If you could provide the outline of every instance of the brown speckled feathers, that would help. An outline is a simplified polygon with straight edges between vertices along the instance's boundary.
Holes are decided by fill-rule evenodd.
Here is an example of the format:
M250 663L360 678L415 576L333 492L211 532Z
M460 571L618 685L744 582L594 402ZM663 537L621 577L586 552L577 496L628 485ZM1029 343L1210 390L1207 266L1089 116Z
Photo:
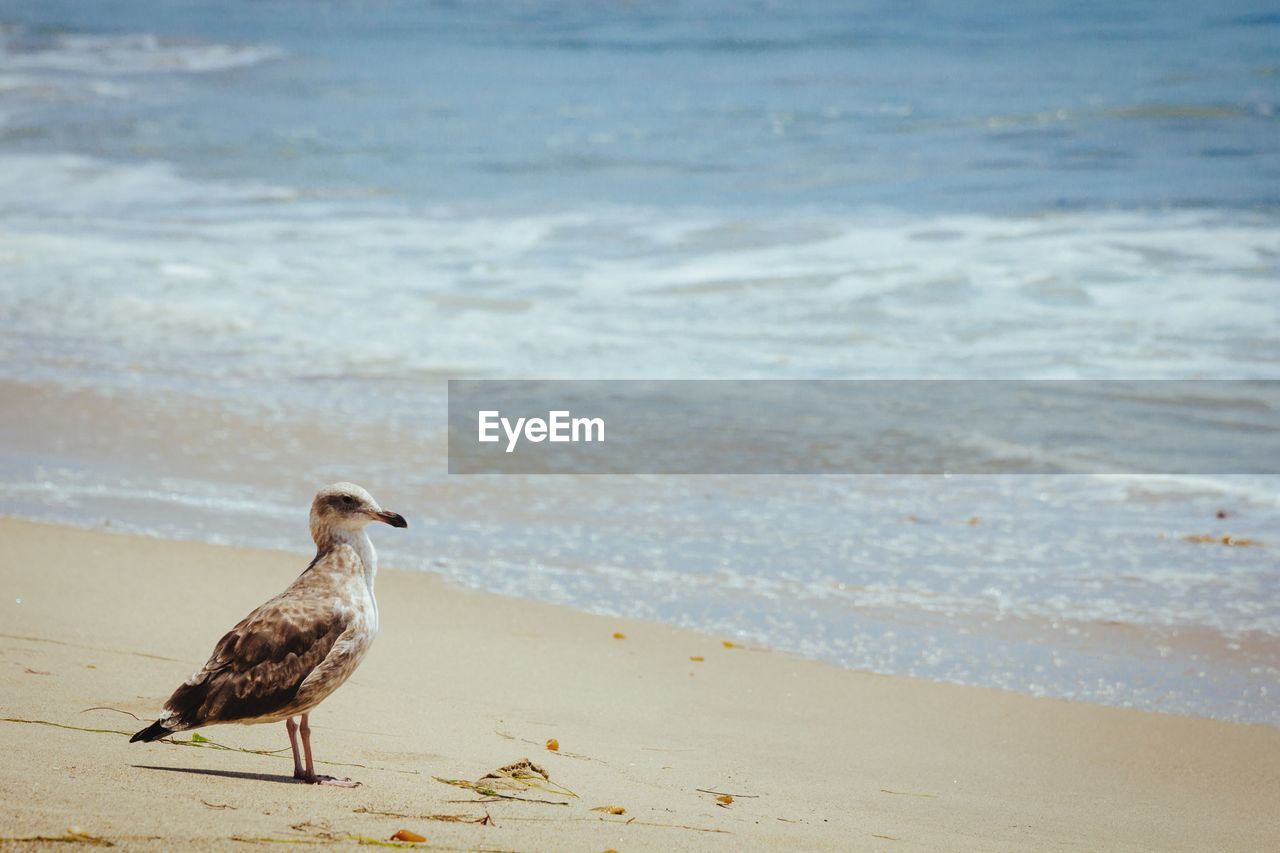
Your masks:
M360 576L363 569L358 556L350 547L343 546L319 555L289 588L251 612L219 641L207 663L173 693L165 705L164 728L175 732L207 724L245 721L278 716L296 706L304 697L300 695L308 677L320 670L359 615L342 604L341 588Z

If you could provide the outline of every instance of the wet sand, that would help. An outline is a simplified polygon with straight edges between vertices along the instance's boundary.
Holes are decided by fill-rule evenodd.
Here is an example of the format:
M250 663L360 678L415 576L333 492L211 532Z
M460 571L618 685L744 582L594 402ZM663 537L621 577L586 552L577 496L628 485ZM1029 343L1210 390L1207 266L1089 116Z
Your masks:
M170 691L204 660L218 636L254 606L283 587L306 565L295 555L161 540L6 520L0 529L0 837L21 847L67 837L68 828L133 849L273 845L276 840L351 845L410 829L435 849L577 850L632 849L1263 850L1280 848L1274 801L1280 788L1280 729L1124 710L843 670L762 649L726 647L718 637L458 589L426 574L383 569L377 581L383 632L356 677L313 713L314 746L323 771L361 781L353 790L293 783L283 725L209 728L199 734L227 747L128 743L126 735L150 721ZM526 799L494 799L434 778L473 780L525 756L546 770L558 789L504 793ZM727 805L706 790L735 796Z

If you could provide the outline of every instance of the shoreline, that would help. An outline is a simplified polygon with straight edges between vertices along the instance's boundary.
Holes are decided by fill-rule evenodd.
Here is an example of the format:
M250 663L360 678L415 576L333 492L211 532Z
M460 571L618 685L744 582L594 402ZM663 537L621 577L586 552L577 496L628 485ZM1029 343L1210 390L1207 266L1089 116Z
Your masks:
M1260 725L1280 729L1280 723L1143 707L1139 705L1041 693L1007 687L964 682L896 672L885 672L830 660L726 632L722 635L697 627L683 626L656 619L615 615L588 610L576 604L536 598L517 592L488 592L506 600L530 602L568 610L572 613L687 631L721 642L725 639L755 649L870 676L900 678L938 684L994 690L1001 693L1175 716L1246 725ZM1239 636L1230 636L1208 628L1164 627L1102 622L1115 638L1147 645L1159 643L1209 661L1219 660L1228 646L1235 657L1244 651L1259 663L1268 664L1274 660L1280 641L1268 634L1249 632ZM11 522L212 547L239 547L307 560L313 553L313 547L291 549L285 545L256 542L243 546L230 545L223 535L202 536L169 529L147 529L132 525L0 514L0 522ZM383 555L380 570L428 575L452 590L486 593L473 582L439 571L440 560L435 568L408 568L389 564ZM1014 637L1043 627L1043 621L1008 616L1002 622L1007 637ZM899 614L868 612L867 619L891 625ZM1107 650L1107 644L1091 639L1082 649ZM1080 622L1080 628L1088 628L1092 623Z
M383 563L438 574L462 586L712 632L856 669L1153 710L1280 726L1280 711L1270 697L1280 690L1275 652L1280 631L1271 552L1280 526L1268 480L1179 482L1061 476L917 478L457 478L443 472L444 447L401 422L377 433L290 409L251 417L188 397L3 381L0 396L8 402L0 427L10 444L3 471L4 514L40 521L211 542L310 553L303 513L313 486L358 472L388 506L412 509L415 525L380 544ZM1187 540L1208 536L1265 544L1237 549ZM343 459L343 470L324 467L326 459Z
M1254 630L1232 635L1207 626L1160 626L1101 620L1055 619L1051 627L1076 635L1077 654L1135 654L1154 647L1180 655L1180 660L1218 665L1272 667L1280 647L1280 638ZM678 628L705 635L724 638L770 651L862 674L917 679L931 683L986 688L1012 694L1249 725L1280 727L1280 721L1202 712L1185 704L1183 708L1153 707L1136 697L1107 699L1094 696L1059 695L1027 681L1026 689L972 680L956 680L924 674L882 670L771 644L767 638L751 637L749 631L731 629L719 632L700 626L681 625L659 617L614 615L589 608L586 603L541 598L525 587L492 592L504 598L563 607L575 613L637 622L658 627ZM175 526L174 522L154 527L87 514L84 518L44 517L38 514L0 514L0 520L93 532L216 547L230 547L226 533ZM395 563L404 553L380 551L383 569L427 574L456 590L485 591L477 578L450 571L454 566L447 558L436 557L409 568ZM1048 618L1006 615L999 620L999 632L993 631L990 623L974 622L970 629L985 638L1016 642L1044 633L1051 622ZM868 609L861 613L868 629L913 627L925 631L931 626L926 612L904 622L896 611ZM292 548L282 542L258 537L239 547L309 559L314 548ZM1262 684L1253 687L1265 696L1268 685ZM279 528L278 519L272 517L272 528ZM394 537L382 545L395 545ZM297 511L278 514L293 516Z
M316 756L365 784L351 791L295 785L289 777L287 742L281 726L215 727L200 733L229 749L129 745L123 734L150 719L173 687L201 663L218 636L252 607L285 586L306 564L294 555L0 519L1 611L0 728L3 843L64 837L69 827L140 850L278 840L336 844L388 838L401 827L424 836L432 847L460 849L755 849L780 846L829 850L887 845L918 849L1267 849L1280 843L1280 828L1267 819L1280 778L1280 729L1116 708L848 670L763 649L733 647L691 631L460 588L424 573L383 568L378 581L383 633L358 673L314 714ZM474 804L475 794L432 778L473 780L525 756L548 771L552 782L577 793L563 806L505 800ZM725 806L698 788L738 795ZM237 752L286 747L283 756ZM602 805L625 808L623 816L592 810Z

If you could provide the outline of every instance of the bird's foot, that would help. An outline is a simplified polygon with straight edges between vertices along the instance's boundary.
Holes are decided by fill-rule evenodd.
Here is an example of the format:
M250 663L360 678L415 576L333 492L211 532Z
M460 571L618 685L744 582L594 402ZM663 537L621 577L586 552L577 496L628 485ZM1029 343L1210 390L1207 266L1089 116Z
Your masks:
M337 787L350 788L360 787L360 782L345 778L340 778L324 775L316 775L308 777L304 775L301 779L309 784L326 785Z

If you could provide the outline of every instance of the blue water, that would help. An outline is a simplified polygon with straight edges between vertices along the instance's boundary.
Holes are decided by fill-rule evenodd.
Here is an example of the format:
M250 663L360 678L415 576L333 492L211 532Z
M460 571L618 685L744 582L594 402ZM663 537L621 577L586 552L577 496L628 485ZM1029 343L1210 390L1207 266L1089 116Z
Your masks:
M382 192L427 201L557 205L571 203L888 207L925 212L1019 213L1067 208L1274 207L1280 199L1280 17L1269 3L980 3L676 3L170 2L42 2L0 2L0 19L18 27L19 45L60 33L153 34L201 42L272 45L284 53L275 63L209 79L168 80L148 97L10 129L5 144L23 150L67 149L104 157L160 159L207 178L240 179L249 176L296 186Z
M414 523L383 551L389 564L441 573L462 584L693 627L854 667L1174 712L1279 724L1280 486L1275 477L461 478L445 474L445 378L1280 378L1280 16L1264 4L726 3L102 2L0 1L0 513L111 528L306 551L305 510L315 486L343 478L360 482Z

